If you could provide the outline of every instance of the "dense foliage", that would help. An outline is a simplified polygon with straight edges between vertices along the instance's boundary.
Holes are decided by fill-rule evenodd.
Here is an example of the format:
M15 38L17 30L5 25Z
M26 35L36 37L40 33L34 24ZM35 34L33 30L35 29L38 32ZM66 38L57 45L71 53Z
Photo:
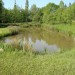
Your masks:
M34 4L32 5L30 9L29 8L29 2L30 1L26 0L25 9L24 9L20 7L16 4L16 2L15 0L14 7L13 9L7 9L3 6L3 2L4 1L0 0L0 24L2 22L7 23L11 23L15 22L13 23L18 22L32 22L32 21L44 23L56 24L61 23L70 23L71 24L73 20L74 23L75 17L75 3L69 3L69 6L65 5L65 3L61 0L59 4L60 5L57 5L53 3L48 3L45 7L39 8Z
M2 18L3 8L3 4L2 0L0 0L0 22L2 22Z

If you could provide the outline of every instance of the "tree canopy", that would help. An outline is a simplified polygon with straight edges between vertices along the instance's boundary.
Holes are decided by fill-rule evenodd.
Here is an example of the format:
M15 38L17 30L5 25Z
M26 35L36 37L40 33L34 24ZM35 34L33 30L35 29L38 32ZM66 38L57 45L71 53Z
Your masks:
M0 1L0 22L2 22L2 17L3 19L2 15L3 17L3 7L4 9L3 5L3 1L1 0Z
M20 7L16 4L16 0L15 0L14 7L13 9L7 9L5 8L2 0L0 0L0 24L2 22L7 23L11 23L16 22L14 23L19 22L33 22L33 21L37 22L46 23L54 24L59 23L70 23L75 20L75 2L71 4L70 2L68 7L66 4L65 6L65 3L61 0L59 4L60 5L58 5L54 3L48 3L45 7L39 8L35 5L37 4L33 4L29 10L29 2L30 1L26 0L25 5L25 9L24 9Z

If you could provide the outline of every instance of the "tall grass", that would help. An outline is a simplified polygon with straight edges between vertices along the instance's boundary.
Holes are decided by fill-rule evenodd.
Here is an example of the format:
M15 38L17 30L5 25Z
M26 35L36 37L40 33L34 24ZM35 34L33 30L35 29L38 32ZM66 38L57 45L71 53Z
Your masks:
M59 30L60 31L65 32L63 33L68 33L69 36L75 36L75 25L71 24L73 25L68 25L70 24L67 25L63 24L61 25L51 25L51 27L52 27Z
M1 48L5 51L1 52L0 53L0 75L75 75L75 49L69 50L65 52L59 53L50 54L48 53L44 54L40 54L32 53L31 51L27 51L25 48L25 51L15 48L11 45L6 44L2 43L0 43L0 48Z
M39 55L40 54L36 55L32 53L19 51L6 52L6 51L2 53L1 51L0 56L0 75L75 75L75 51L74 49L72 50L64 53L58 54L60 53L55 54L51 54Z

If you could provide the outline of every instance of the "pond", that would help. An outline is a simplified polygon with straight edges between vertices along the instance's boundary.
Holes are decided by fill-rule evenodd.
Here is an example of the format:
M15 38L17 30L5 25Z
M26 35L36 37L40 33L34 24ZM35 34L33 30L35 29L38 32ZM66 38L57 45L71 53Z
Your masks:
M49 31L45 30L44 30L40 28L30 27L32 28L28 28L24 30L21 32L20 33L20 34L8 37L4 38L4 42L8 44L13 44L11 43L15 44L12 46L15 46L17 42L18 43L19 43L20 46L24 46L28 48L32 48L34 51L41 52L47 51L50 52L57 52L61 50L59 49L70 49L74 47L74 45L73 38L68 36L67 36L64 34L50 30Z

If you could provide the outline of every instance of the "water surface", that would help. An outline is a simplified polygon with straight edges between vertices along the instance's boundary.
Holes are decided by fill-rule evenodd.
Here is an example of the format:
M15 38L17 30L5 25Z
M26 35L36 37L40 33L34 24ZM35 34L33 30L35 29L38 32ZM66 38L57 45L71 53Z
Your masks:
M22 32L19 34L14 36L6 37L4 40L5 43L9 44L14 43L15 45L17 41L18 42L20 46L27 45L29 46L27 47L31 47L34 51L42 52L46 51L51 52L56 52L61 50L59 49L69 49L73 47L74 47L74 43L72 37L67 36L64 34L49 30L50 31L44 30L43 30L40 28L29 28L27 29L26 29Z

